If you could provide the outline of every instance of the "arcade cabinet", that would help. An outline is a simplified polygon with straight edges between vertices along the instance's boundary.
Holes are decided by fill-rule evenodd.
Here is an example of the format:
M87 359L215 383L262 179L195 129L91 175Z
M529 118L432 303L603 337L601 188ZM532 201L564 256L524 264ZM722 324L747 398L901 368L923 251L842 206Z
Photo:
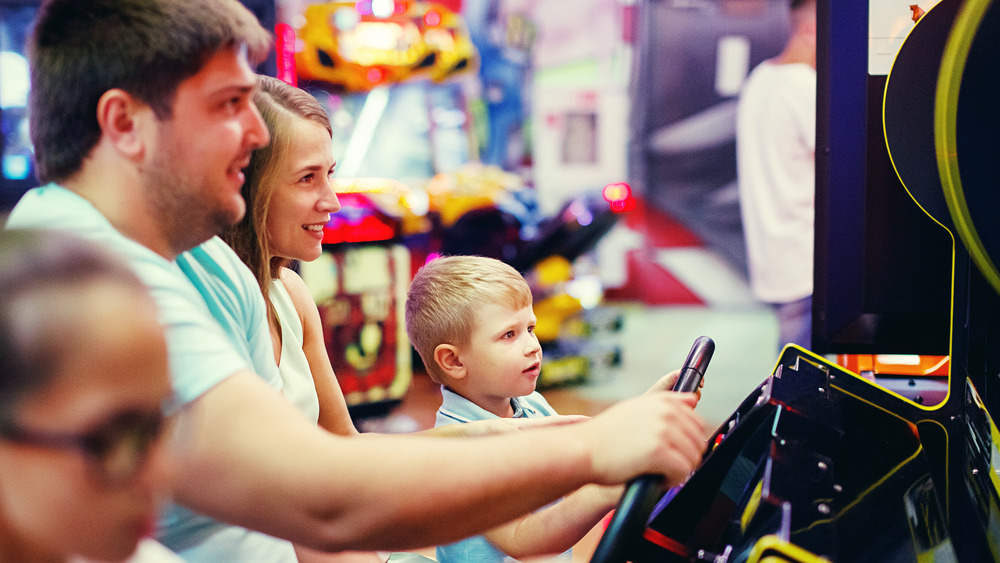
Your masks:
M1000 227L993 217L1000 205L996 157L1000 152L1000 114L994 110L1000 60L1000 6L990 0L946 0L913 12L900 47L886 49L887 23L911 17L911 7L881 0L861 3L819 0L817 171L817 335L814 352L790 345L781 353L774 370L714 434L701 464L684 484L666 493L631 485L615 513L641 515L636 526L608 527L593 561L834 562L895 561L1000 561L1000 432L992 419L998 410L1000 299ZM929 401L868 380L826 359L847 349L912 354L946 354L950 361L942 392ZM879 58L888 53L890 59L882 71Z

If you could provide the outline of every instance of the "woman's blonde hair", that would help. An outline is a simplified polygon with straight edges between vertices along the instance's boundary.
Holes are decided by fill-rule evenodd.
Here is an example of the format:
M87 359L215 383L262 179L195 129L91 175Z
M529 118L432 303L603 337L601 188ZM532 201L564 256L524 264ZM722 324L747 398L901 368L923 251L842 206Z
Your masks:
M270 144L253 152L249 166L246 170L242 193L247 205L247 212L241 221L223 232L221 236L235 251L254 274L270 310L269 287L273 279L277 278L280 267L287 261L283 258L272 256L271 245L266 228L266 223L270 201L275 189L278 165L288 154L293 126L297 119L307 119L323 125L332 136L332 127L323 106L310 93L272 77L262 75L258 77L254 101L270 133Z

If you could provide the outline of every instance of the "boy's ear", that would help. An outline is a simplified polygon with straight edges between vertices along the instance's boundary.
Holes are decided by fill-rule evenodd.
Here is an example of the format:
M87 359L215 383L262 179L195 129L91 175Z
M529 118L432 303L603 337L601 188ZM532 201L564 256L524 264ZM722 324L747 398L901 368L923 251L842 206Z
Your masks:
M453 379L460 379L464 377L466 373L465 367L460 360L457 348L450 344L439 344L434 350L434 359L440 369L449 377Z

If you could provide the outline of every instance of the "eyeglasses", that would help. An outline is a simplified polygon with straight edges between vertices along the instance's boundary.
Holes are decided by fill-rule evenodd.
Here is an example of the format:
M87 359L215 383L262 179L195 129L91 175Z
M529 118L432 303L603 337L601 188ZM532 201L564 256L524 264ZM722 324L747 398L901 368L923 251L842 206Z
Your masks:
M106 484L123 484L133 479L142 468L152 446L163 432L165 421L163 414L144 412L125 412L114 417L96 429L86 434L78 434L42 431L22 427L11 421L0 422L0 437L14 443L45 448L80 451L89 458L99 479Z

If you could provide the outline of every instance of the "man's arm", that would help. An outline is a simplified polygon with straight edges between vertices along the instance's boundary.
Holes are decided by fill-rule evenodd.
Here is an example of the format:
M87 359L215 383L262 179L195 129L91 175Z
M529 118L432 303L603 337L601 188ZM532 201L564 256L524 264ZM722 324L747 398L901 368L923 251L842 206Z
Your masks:
M324 432L304 419L286 400L249 372L241 372L223 381L188 406L184 414L187 437L173 486L175 500L202 513L322 550L405 549L455 541L510 520L546 504L589 482L616 484L642 473L665 474L668 485L680 482L696 464L703 448L704 430L700 419L693 411L693 394L657 393L617 404L593 419L574 424L480 438L443 439L415 436L374 436L369 439L345 438Z
M548 417L530 418L495 418L472 421L459 424L450 424L419 431L415 434L439 437L475 437L492 435L576 423L587 420L591 417L580 415L553 415Z

